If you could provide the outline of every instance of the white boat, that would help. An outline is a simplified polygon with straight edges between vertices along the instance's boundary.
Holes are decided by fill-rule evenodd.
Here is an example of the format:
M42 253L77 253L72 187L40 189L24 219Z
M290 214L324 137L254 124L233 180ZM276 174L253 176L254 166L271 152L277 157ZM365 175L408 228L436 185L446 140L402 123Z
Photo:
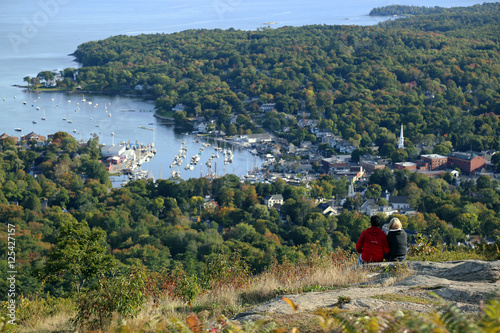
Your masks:
M35 121L32 121L33 124L37 124L37 121L33 120Z
M40 107L36 107L36 110L40 110Z
M22 131L22 129L20 128L15 128L15 131Z

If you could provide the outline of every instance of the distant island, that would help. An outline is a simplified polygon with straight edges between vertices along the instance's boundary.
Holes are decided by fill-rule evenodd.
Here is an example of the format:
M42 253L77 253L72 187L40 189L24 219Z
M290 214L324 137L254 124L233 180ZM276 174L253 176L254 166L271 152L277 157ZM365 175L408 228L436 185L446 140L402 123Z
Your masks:
M431 7L417 6L395 5L388 6L380 7L375 8L370 11L369 16L392 16L396 15L399 16L406 15L404 16L411 15L420 15L441 13L445 12L446 8L441 7L437 6ZM452 12L456 11L456 6L452 11Z

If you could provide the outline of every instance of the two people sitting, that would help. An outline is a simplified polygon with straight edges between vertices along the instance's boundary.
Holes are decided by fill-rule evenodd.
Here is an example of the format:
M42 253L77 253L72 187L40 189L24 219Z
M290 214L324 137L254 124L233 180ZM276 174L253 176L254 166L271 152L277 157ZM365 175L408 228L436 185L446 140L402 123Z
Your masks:
M380 216L372 216L370 219L371 227L362 232L356 244L356 251L361 254L358 259L358 265L371 262L380 262L385 259L389 261L401 261L405 259L407 251L407 237L406 233L402 228L402 224L398 218L394 218L389 222L387 234L380 228Z

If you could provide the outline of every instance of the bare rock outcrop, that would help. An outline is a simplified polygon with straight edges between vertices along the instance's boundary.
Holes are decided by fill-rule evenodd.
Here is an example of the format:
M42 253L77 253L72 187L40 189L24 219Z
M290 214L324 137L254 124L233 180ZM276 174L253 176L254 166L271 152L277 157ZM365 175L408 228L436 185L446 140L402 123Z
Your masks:
M451 302L465 313L476 313L480 311L480 304L499 293L500 283L500 261L465 260L449 262L406 262L413 274L403 279L398 280L386 273L391 263L383 263L371 264L372 268L380 270L372 275L371 280L360 285L355 285L326 292L313 292L285 296L298 305L297 313L311 313L320 308L327 308L338 306L345 310L355 311L368 310L423 312L434 310L439 301ZM272 318L273 314L293 314L293 310L280 296L268 302L255 306L243 313L238 314L234 319L241 321L264 319ZM337 304L339 297L345 299L349 297L350 301L341 305ZM437 299L435 295L442 299Z
M413 270L419 275L424 275L433 276L455 281L473 281L477 282L481 281L494 282L500 280L500 261L464 260L466 261L436 262L411 262L410 265Z

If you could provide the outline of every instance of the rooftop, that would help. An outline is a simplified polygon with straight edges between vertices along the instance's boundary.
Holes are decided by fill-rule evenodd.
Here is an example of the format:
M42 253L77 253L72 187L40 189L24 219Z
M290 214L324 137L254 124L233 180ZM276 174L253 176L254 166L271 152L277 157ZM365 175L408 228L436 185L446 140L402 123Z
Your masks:
M458 152L453 152L447 155L450 157L465 160L469 160L469 161L480 155L474 153Z
M420 156L423 157L430 159L442 159L447 157L442 155L436 154L425 154Z

